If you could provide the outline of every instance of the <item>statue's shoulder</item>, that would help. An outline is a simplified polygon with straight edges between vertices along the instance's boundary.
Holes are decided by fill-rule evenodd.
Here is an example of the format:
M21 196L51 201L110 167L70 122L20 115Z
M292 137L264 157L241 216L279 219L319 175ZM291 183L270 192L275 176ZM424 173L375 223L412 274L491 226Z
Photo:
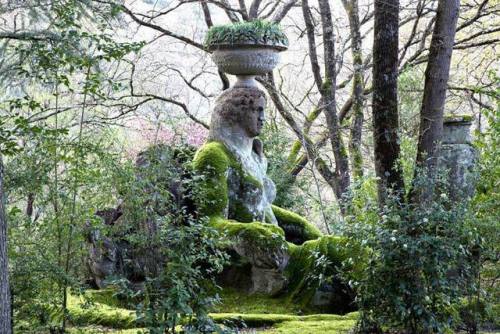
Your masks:
M197 151L194 157L193 161L193 165L196 170L211 170L216 173L225 173L227 169L233 162L233 158L226 146L222 143L217 141L209 141L202 145Z

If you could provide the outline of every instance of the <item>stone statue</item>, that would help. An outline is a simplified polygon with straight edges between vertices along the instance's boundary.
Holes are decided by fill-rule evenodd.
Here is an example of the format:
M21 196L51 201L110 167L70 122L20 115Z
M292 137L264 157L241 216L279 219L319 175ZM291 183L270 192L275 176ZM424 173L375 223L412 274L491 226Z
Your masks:
M282 290L287 281L283 272L289 261L288 241L301 244L308 240L320 238L321 234L319 230L300 216L272 205L276 195L276 189L273 182L267 175L267 160L264 154L262 142L257 138L264 126L266 98L264 92L253 87L233 87L223 92L216 101L212 116L208 142L200 148L194 158L194 166L205 178L203 187L206 192L205 203L200 203L200 213L209 217L212 224L233 239L232 250L240 257L251 264L249 291L274 294Z
M307 282L310 271L315 265L312 259L313 254L321 254L333 263L346 256L345 248L338 246L344 242L341 238L323 235L318 229L297 214L272 205L276 195L276 188L273 182L267 175L267 161L263 151L263 144L257 137L264 126L266 98L264 92L258 88L255 76L269 73L278 63L278 53L287 48L268 41L256 42L234 43L210 44L213 60L220 71L237 76L237 82L217 98L212 114L208 141L197 152L193 161L193 167L202 178L200 185L203 200L198 203L199 214L209 217L209 223L230 240L229 251L233 258L232 264L222 277L222 285L272 295L287 290L291 296L297 295L309 300L319 299ZM335 293L325 294L323 289L320 295L339 295L341 285L337 285ZM230 32L239 27L230 27Z
M243 86L239 85L226 90L217 98L212 114L210 130L208 141L198 150L194 157L193 166L198 173L204 176L201 183L203 201L198 206L201 216L209 216L209 222L232 242L229 251L233 259L232 264L223 274L220 282L222 286L229 286L252 293L263 293L271 295L286 291L292 296L303 296L308 302L318 305L330 305L334 303L341 310L348 310L352 305L348 301L353 299L346 284L337 282L333 285L323 285L317 290L305 293L311 268L314 267L313 254L320 254L335 263L349 254L343 238L332 236L325 236L313 225L297 214L272 205L276 195L276 189L273 182L267 175L267 160L263 151L263 144L257 137L261 132L265 119L266 98L264 92L254 86Z
M223 143L240 165L246 177L240 178L238 170L228 169L228 186L229 200L227 209L226 218L238 218L242 215L251 216L251 220L265 222L277 225L277 221L270 206L276 197L276 188L272 180L267 177L267 160L263 153L262 142L256 137L260 134L264 124L266 99L264 93L257 88L234 88L226 90L217 100L212 116L209 140Z

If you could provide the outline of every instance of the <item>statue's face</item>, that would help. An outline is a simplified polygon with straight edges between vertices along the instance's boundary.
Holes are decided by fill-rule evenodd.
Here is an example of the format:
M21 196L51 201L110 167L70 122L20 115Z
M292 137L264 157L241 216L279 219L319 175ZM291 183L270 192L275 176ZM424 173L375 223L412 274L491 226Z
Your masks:
M266 102L264 97L260 97L254 104L254 108L247 113L246 113L244 121L243 126L248 136L252 138L258 136L261 132L264 125L265 119L265 114L264 110Z

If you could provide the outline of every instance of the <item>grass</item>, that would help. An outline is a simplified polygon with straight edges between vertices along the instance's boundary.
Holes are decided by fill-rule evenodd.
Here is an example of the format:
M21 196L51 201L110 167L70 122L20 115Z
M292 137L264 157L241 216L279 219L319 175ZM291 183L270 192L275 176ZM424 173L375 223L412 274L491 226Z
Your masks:
M282 31L278 24L260 20L254 20L256 21L244 22L240 22L232 24L220 25L214 26L209 29L204 42L205 47L209 49L218 45L248 44L267 45L279 45L284 47L288 46L288 40L286 36Z

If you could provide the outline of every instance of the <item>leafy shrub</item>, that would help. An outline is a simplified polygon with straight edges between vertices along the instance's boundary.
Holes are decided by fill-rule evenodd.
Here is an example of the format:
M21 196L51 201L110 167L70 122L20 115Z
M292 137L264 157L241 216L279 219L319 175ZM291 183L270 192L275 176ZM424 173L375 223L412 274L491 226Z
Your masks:
M500 232L500 193L498 189L500 174L500 156L497 151L500 144L500 133L499 110L493 111L484 108L482 113L489 126L480 133L476 133L476 139L474 143L480 154L478 166L479 178L476 189L476 193L472 201L472 210L475 216L474 226L476 227L481 238L481 247L477 258L478 275L477 280L478 288L474 295L467 298L467 303L461 307L464 322L463 326L473 334L479 326L486 327L499 327L498 310L500 295ZM495 307L497 308L496 318L491 316Z
M209 310L219 301L215 277L222 269L227 260L226 254L221 251L219 234L215 229L211 228L205 218L199 216L193 203L200 203L206 196L198 185L202 183L201 177L193 174L191 170L192 149L188 147L173 147L159 145L143 152L138 159L137 176L128 186L130 193L126 196L124 218L131 227L127 239L136 250L147 249L151 254L149 261L155 260L151 270L143 271L146 277L141 289L130 289L133 284L124 278L113 281L122 288L121 294L127 294L131 301L137 301L136 306L139 324L149 329L150 333L176 333L176 327L182 325L185 333L211 333L215 331L223 331L208 315Z
M206 36L204 44L207 49L212 49L222 45L245 44L272 45L284 47L288 46L288 40L286 36L282 31L278 24L260 20L248 22L239 22L234 24L220 25L211 27Z
M346 233L350 238L360 241L371 248L372 255L362 279L351 283L357 288L359 305L361 313L358 332L374 333L388 330L407 333L441 333L450 330L458 315L454 304L466 293L472 289L473 261L472 250L476 246L477 236L469 226L469 215L465 204L451 202L445 190L445 182L439 180L437 190L438 196L425 206L411 203L400 203L394 198L389 199L382 209L377 224L353 224ZM417 180L426 181L422 174ZM379 208L370 209L376 212Z

